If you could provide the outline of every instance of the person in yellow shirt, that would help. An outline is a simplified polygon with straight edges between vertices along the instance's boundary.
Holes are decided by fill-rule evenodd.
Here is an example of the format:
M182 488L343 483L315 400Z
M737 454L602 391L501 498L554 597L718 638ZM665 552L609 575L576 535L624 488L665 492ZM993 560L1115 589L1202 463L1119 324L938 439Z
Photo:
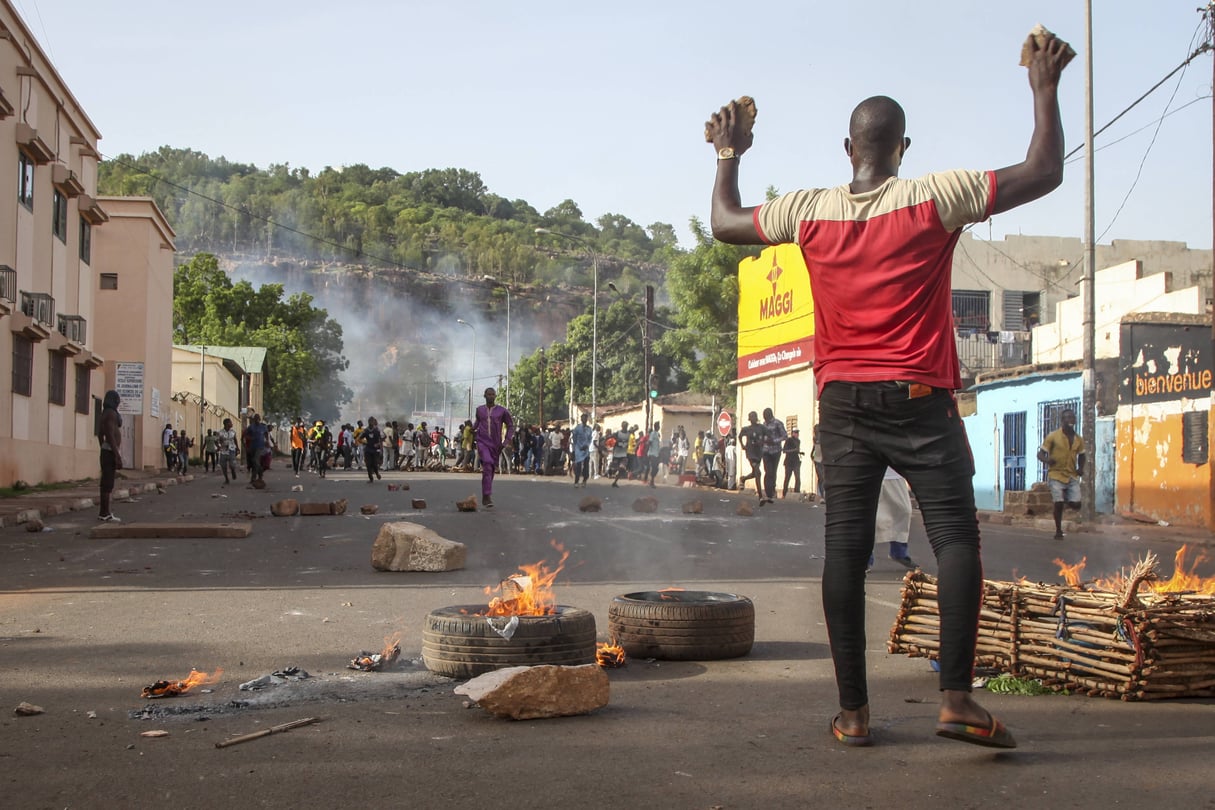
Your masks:
M1080 480L1085 462L1085 451L1083 439L1075 432L1076 417L1074 411L1067 409L1060 413L1060 428L1047 435L1037 454L1038 461L1048 465L1047 478L1053 502L1056 531L1053 539L1062 540L1065 536L1062 530L1062 517L1065 504L1074 509L1079 509L1081 500Z

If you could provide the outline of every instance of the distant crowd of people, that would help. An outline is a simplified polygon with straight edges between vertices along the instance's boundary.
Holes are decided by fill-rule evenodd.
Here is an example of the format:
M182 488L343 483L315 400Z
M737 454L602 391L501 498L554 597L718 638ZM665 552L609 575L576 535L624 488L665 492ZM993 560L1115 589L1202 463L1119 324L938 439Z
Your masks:
M574 427L526 422L504 437L494 465L498 473L573 477L575 486L583 487L591 479L636 480L654 486L660 473L664 481L691 473L701 483L735 490L754 478L761 503L773 502L778 488L778 467L784 470L781 497L801 492L801 444L798 429L788 431L768 408L761 423L753 411L742 430L718 437L713 430L699 430L693 435L681 424L665 435L656 421L648 430L624 420L615 431L590 422L586 413ZM309 423L297 416L288 429L292 473L324 476L333 469L367 471L369 480L380 480L383 471L448 470L479 472L485 463L477 450L474 420L466 420L448 434L445 427L392 420L381 424L373 417L332 426L321 418ZM220 430L208 429L202 440L201 459L204 472L223 472L226 483L236 478L238 465L247 471L251 481L261 479L278 447L274 430L255 414L239 434L227 418ZM196 439L166 423L161 438L168 470L185 474ZM750 463L751 472L738 477L739 455Z

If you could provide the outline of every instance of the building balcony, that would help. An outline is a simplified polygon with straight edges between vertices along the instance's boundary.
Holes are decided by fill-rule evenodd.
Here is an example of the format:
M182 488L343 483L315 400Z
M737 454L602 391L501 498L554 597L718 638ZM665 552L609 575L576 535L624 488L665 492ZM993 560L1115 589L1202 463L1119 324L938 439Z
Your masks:
M86 342L87 326L86 319L78 315L64 315L60 314L58 317L58 329L59 333L70 341L82 345Z
M20 306L21 312L36 321L49 327L53 325L55 320L55 300L49 293L33 293L26 291L20 291Z
M15 303L17 299L17 284L16 271L12 268L6 265L0 265L0 300L12 303Z
M995 332L965 331L954 335L963 379L974 380L979 374L1031 364L1032 360L1031 332Z
M5 96L2 89L0 89L0 120L11 116L14 114L15 110L12 104Z

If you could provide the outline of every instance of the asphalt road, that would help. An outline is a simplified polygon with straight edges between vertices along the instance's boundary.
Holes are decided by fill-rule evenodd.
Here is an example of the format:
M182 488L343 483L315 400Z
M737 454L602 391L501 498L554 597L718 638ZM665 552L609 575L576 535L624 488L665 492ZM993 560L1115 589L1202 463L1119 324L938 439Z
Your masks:
M1183 807L1215 807L1207 775L1215 744L1215 711L1210 700L1133 704L1079 697L980 696L1020 739L1016 752L998 753L933 737L937 683L926 662L885 654L885 642L898 600L902 567L881 555L869 581L871 694L877 747L843 750L826 731L837 702L820 606L823 510L797 501L776 502L747 519L734 514L741 494L628 484L575 490L565 479L499 477L493 510L458 514L453 501L479 491L479 476L392 473L374 485L356 473L295 479L278 468L262 493L209 476L114 507L126 521L213 520L254 513L252 535L240 540L91 540L92 512L76 512L49 519L50 532L0 531L0 805L7 808L347 806L357 804L421 807L549 807L798 808L845 802L858 807L1096 807L1149 801ZM612 703L589 717L515 723L492 718L450 693L456 682L429 674L417 663L425 614L441 606L485 602L484 590L526 563L557 559L554 540L571 552L557 583L558 602L591 610L603 635L613 595L672 586L741 593L757 603L756 646L747 658L715 662L636 661L612 673ZM1057 580L1053 558L1088 559L1088 573L1113 572L1140 556L1150 544L1128 531L1075 534L1060 544L1045 531L984 525L984 560L988 577ZM467 568L443 574L375 572L369 565L370 545L380 523L412 519L468 546ZM192 669L224 671L210 693L158 701L141 700L140 688L160 678L182 678ZM400 631L407 665L392 673L358 673L343 668L350 657ZM349 499L349 512L341 517L270 518L268 503L285 496L309 500ZM322 717L322 723L220 750L216 741L303 717ZM238 684L293 664L315 679L251 694ZM913 528L910 553L931 573L934 569L922 528ZM1181 541L1155 531L1149 547L1167 560ZM661 502L658 514L634 514L632 500L653 493ZM603 512L584 515L576 506L585 493L603 498ZM46 708L38 717L15 717L10 709L23 700ZM700 497L705 513L684 516L681 505ZM388 481L410 483L410 491L388 492ZM377 516L357 514L366 502L380 506ZM426 511L408 507L414 496L428 500ZM148 729L169 731L165 738L140 737Z

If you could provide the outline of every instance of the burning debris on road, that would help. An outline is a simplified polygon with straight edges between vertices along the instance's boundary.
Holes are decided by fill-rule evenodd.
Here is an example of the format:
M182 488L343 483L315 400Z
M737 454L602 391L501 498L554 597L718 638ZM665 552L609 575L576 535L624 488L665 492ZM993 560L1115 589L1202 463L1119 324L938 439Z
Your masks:
M495 588L488 587L484 590L488 596L499 590L501 595L492 597L485 611L479 615L491 616L550 615L556 613L556 599L552 586L557 576L562 570L571 553L555 541L551 545L562 555L555 568L548 568L545 560L529 565L521 565L519 572L505 579Z
M624 666L627 662L625 651L617 642L615 638L611 638L610 642L604 642L599 644L596 650L596 662L602 668L618 668Z
M146 699L153 699L179 696L187 693L195 687L213 684L217 682L222 674L223 670L218 668L212 676L192 669L186 679L173 681L161 680L143 688L141 696Z
M350 661L346 668L367 672L380 671L392 668L400 657L401 651L399 642L400 634L396 633L386 639L381 652L377 653L362 651Z

